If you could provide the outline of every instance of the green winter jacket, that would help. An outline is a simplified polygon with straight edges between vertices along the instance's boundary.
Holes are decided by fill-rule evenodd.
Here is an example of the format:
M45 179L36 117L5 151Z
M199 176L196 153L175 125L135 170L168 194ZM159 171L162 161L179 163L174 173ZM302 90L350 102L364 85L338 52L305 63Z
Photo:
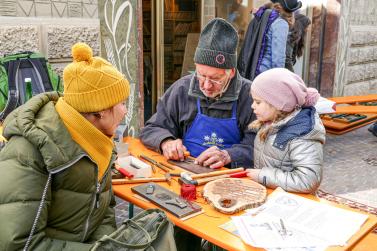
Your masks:
M8 116L5 122L3 135L7 138L8 142L0 153L0 250L19 250L24 248L28 241L28 250L89 250L94 242L104 235L112 233L116 228L114 210L115 202L111 186L111 180L110 167L101 182L97 182L97 166L82 149L72 139L56 111L54 106L59 97L58 93L44 93L36 96ZM32 238L27 241L33 228ZM114 153L110 166L115 158Z

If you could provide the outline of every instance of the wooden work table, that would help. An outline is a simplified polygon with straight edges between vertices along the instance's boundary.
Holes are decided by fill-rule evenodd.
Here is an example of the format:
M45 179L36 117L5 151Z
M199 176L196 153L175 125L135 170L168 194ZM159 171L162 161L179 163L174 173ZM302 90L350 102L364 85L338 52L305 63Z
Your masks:
M167 214L174 224L210 242L227 250L262 250L245 244L240 238L226 231L218 226L230 221L230 215L226 215L216 211L200 196L195 202L204 208L204 213L183 221L176 217L168 213ZM377 217L369 214L369 218L364 224L358 233L351 238L347 246L339 247L331 247L327 251L348 250L353 250L353 246L357 250L362 250L361 247L367 246L377 239L373 234L369 234L377 224ZM128 184L126 185L113 185L114 193L119 197L143 209L156 208L157 206L137 196L131 191L131 187L140 184ZM124 139L129 145L129 152L136 157L142 154L152 158L157 161L166 163L165 158L159 154L148 149L140 143L139 139L129 138ZM179 194L180 188L177 177L173 177L170 186L165 182L159 182L159 184ZM301 195L307 198L350 210L357 211L348 207L323 200L311 195ZM155 176L163 176L164 172L158 169ZM179 172L182 170L177 168L173 172ZM201 192L202 186L200 186L196 189ZM372 249L363 249L367 251ZM272 189L267 192L271 193ZM357 246L360 242L360 247Z

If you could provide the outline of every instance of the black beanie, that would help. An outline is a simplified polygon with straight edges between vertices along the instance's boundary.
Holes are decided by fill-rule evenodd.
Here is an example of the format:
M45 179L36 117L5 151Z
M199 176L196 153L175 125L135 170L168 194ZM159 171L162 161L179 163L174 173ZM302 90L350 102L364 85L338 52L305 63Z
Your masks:
M301 1L293 0L278 0L274 1L280 3L284 10L291 13L301 8L302 6L302 5ZM274 2L273 0L272 2Z
M237 64L237 55L238 35L235 29L230 23L223 19L219 18L215 18L208 23L201 32L197 48L195 53L194 60L195 63L206 65L218 68L227 69L235 68Z

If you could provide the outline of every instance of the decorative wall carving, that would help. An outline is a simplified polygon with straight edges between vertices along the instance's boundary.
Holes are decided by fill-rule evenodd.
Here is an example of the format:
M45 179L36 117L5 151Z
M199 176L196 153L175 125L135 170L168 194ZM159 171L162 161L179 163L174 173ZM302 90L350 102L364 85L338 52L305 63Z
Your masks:
M16 16L17 12L17 3L15 1L9 0L4 0L0 1L0 16Z
M141 32L137 11L141 6L141 0L111 0L107 1L89 0L0 0L0 54L13 53L26 50L42 52L48 58L52 66L61 76L65 66L72 61L71 54L71 46L77 42L86 42L92 47L94 55L101 55L108 58L125 76L131 83L131 92L128 102L128 114L125 121L131 135L136 136L143 121L142 98L139 87L140 75L142 71L141 47L138 42L138 36ZM99 6L102 6L102 31L100 30L99 13ZM107 17L105 22L104 11L105 1L107 5ZM102 47L101 38L103 34Z
M98 18L98 4L97 0L30 0L0 0L0 16L27 17L58 17L62 18L66 17L85 18Z
M138 20L137 16L138 0L99 0L99 10L101 26L102 44L102 55L106 56L108 60L122 72L129 81L131 90L127 105L128 111L123 128L128 130L127 134L131 136L137 136L139 132L141 123L143 122L142 117L139 116L142 105L141 91L139 85L141 68L138 62L142 61L138 52L140 48L138 37Z

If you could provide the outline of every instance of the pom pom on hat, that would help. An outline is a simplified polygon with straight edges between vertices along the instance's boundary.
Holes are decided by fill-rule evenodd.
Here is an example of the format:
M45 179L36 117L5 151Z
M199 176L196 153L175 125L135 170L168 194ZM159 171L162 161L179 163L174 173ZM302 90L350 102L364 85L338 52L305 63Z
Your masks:
M83 43L76 43L72 48L71 50L74 61L78 62L83 61L90 61L90 60L93 56L93 52L92 50L87 44Z
M129 83L119 71L107 61L100 57L93 57L92 49L86 43L77 43L72 48L72 54L74 61L65 67L63 74L64 86L64 100L78 112L98 112L109 108L121 102L123 102L128 98L130 91Z
M281 111L291 112L297 107L310 106L314 106L318 100L320 95L315 88L307 88L301 77L284 68L273 68L258 75L254 80L251 86L251 91L253 95L256 95L276 108Z

